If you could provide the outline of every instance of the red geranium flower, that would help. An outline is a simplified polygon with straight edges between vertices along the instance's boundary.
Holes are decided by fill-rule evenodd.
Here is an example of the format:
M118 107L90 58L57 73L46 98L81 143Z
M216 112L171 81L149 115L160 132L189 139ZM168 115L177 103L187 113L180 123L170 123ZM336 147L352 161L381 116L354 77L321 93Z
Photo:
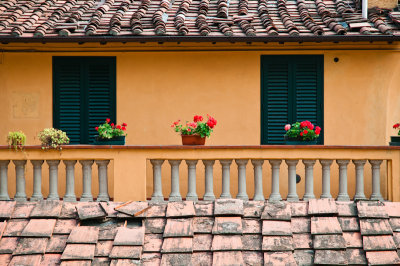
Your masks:
M396 129L400 127L400 123L395 123L397 124L393 125L393 128Z
M109 124L112 126L110 127L114 127L114 123Z
M95 127L95 130L98 131L98 127Z
M122 123L122 126L125 127L128 125L126 123Z
M116 128L118 129L121 129L121 126L119 125L118 124Z
M110 119L108 117L106 120L106 123L109 123L110 121Z
M122 130L125 131L126 129L125 125L124 127L123 125Z
M309 131L305 130L302 132L306 135L309 133L307 132Z

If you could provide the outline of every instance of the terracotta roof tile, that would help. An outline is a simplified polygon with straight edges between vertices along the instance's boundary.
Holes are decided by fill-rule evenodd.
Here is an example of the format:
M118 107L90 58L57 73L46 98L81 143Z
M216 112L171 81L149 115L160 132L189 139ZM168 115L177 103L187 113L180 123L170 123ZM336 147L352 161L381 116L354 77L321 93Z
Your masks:
M143 251L144 252L160 252L163 243L163 239L162 234L145 234L144 240Z
M295 217L291 219L291 228L293 233L310 233L311 231L311 222L310 218L306 217Z
M45 252L48 241L48 238L20 238L18 242L18 243L17 247L13 253L13 256L18 255L27 255L40 254L44 254Z
M94 258L95 244L67 244L65 249L62 255L61 260L91 260ZM86 252L81 252L84 251Z
M112 250L109 256L112 259L139 259L141 258L142 248L143 247L135 246L113 246Z
M160 266L180 265L190 265L191 263L192 254L186 253L169 253L165 254L162 254Z
M40 265L60 265L61 261L61 254L45 254L42 258Z
M213 238L211 234L195 234L193 240L193 251L202 251L202 252L206 251L210 251L212 246L212 240Z
M18 237L2 237L0 241L0 254L12 254L16 248L18 244Z
M261 223L259 219L242 219L243 233L246 234L260 234L261 232Z
M360 219L360 227L361 235L388 235L388 234L392 235L393 233L392 229L389 224L388 219Z
M145 232L148 233L163 233L164 231L165 226L166 222L166 219L162 218L146 218L145 221Z
M110 265L111 261L108 257L95 257L93 260L91 265L99 265L104 266L102 265L106 266Z
M382 236L363 236L363 246L365 251L377 251L392 250L396 250L396 246L394 242L393 237L390 235L384 235Z
M262 235L277 236L292 236L291 223L292 222L282 221L263 220L262 229Z
M244 217L249 218L260 218L262 212L264 208L264 202L262 201L246 201L242 204L244 205L243 210Z
M148 202L132 202L130 203L125 205L121 205L121 207L116 206L116 207L113 208L118 212L122 212L121 213L131 216L134 216L134 214L138 213L143 210L147 208L149 206ZM140 214L139 213L137 217L146 217L147 213L145 212L144 212Z
M10 218L14 210L14 209L16 202L14 201L0 201L0 219L2 219L6 218L6 219Z
M26 255L22 256L13 256L9 264L7 265L11 266L30 265L39 265L42 255Z
M315 235L316 234L341 234L342 230L339 223L337 218L335 217L312 217L311 220L311 234Z
M214 223L214 218L208 217L195 217L193 223L194 229L194 233L211 233Z
M314 261L314 251L312 250L295 250L293 255L298 266L299 265L312 265Z
M315 235L313 241L313 247L315 250L320 249L345 249L346 247L346 242L342 235L338 235L334 234L336 235Z
M77 216L77 212L76 207L78 203L64 202L63 203L60 216L59 218L66 219L75 219Z
M293 237L291 236L263 236L262 249L262 250L267 251L292 251L293 249Z
M166 216L166 211L167 203L160 203L154 204L150 203L149 206L153 206L146 212L146 217L157 218L162 218Z
M248 251L244 251L243 250L242 255L244 261L244 265L260 266L264 265L263 257L263 253L259 252ZM210 265L209 263L208 265Z
M105 240L107 241L98 241L96 245L94 256L97 257L108 257L111 252L113 245L113 241L109 240Z
M192 253L193 251L193 238L191 237L181 237L179 238L164 238L164 240L162 246L161 253Z
M100 202L100 205L102 209L106 212L108 218L114 218L118 217L119 212L113 209L116 207L121 205L123 203L119 202Z
M387 218L389 217L386 211L386 209L384 203L378 202L368 202L360 201L357 203L358 215L361 218Z
M89 266L91 265L91 261L89 260L72 260L68 261L62 261L60 265L61 266Z
M106 226L104 227L100 227L99 229L98 240L114 240L115 237L117 232L117 227L115 226Z
M347 248L346 251L346 255L348 259L348 264L351 265L366 265L367 263L366 255L365 254L364 250L355 248Z
M262 236L259 234L251 234L249 235L243 235L242 238L243 250L246 251L260 251L262 246Z
M192 265L204 266L211 265L212 265L213 257L211 252L194 252L192 256L192 262L191 260Z
M400 249L400 232L394 232L393 234L393 238L397 248Z
M391 218L389 219L389 223L391 226L393 231L400 232L400 218Z
M81 226L73 228L68 238L67 243L84 244L96 244L98 240L99 228L94 226Z
M8 265L12 258L12 255L10 254L0 254L0 265Z
M388 213L389 217L393 217L400 218L400 202L384 202L386 211Z
M308 214L311 215L321 215L334 214L332 215L338 214L338 211L336 203L334 199L330 199L326 198L324 199L310 199L309 201Z
M31 219L24 229L21 234L21 236L30 237L51 237L56 221L55 219Z
M66 235L53 235L50 239L47 246L46 251L46 253L59 253L61 254L64 250L65 249L68 236Z
M107 214L104 210L100 205L101 204L97 203L94 204L90 202L80 202L76 207L78 215L80 220L95 219L99 219L103 218L107 216Z
M347 256L346 251L342 250L316 250L315 253L314 258L314 262L315 264L336 265L346 265L347 263Z
M195 212L197 217L208 216L213 216L214 204L213 202L197 202L194 204Z
M349 217L353 217L357 216L358 212L357 211L357 207L355 203L353 202L336 202L339 216Z
M217 199L214 203L214 215L217 216L243 216L243 200L237 199Z
M296 265L296 261L295 260L292 252L291 251L289 252L264 252L264 265L272 266L277 265Z
M291 204L283 201L279 201L281 202L270 202L266 203L263 211L261 217L262 220L279 220L290 221L291 219Z
M313 245L312 247L313 242L311 236L311 234L293 234L293 239L294 249L312 249Z
M11 216L11 218L29 218L31 212L35 206L36 206L37 202L17 202L14 208L14 210Z
M121 245L126 246L131 245L138 246L142 246L144 242L144 238L145 228L143 226L135 228L131 228L119 227L116 236L114 240L114 245Z
M78 223L76 219L58 219L55 225L55 227L53 233L54 234L68 234L70 233L72 229L76 227Z
M219 252L213 252L213 264L211 265L244 265L243 256L242 257L242 252L238 251L221 251Z
M242 234L243 230L241 217L215 217L215 220L212 232L214 234Z
M150 266L155 265L160 265L161 261L161 254L159 253L143 253L142 256L141 263L146 266L146 265Z
M370 265L399 265L400 263L400 259L396 251L369 251L365 253L368 261L369 266Z
M346 242L346 246L349 248L362 248L363 246L362 238L360 233L358 232L345 232L344 231L343 236Z
M243 248L241 237L242 236L236 235L214 235L212 243L212 249L214 252L217 251L229 251L242 250Z
M357 218L353 217L338 217L338 220L341 226L343 232L349 232L360 231L360 228L359 223Z
M58 201L50 200L48 201L41 201L35 206L30 214L30 218L58 218L60 215L61 210L62 206L62 202Z
M163 236L166 237L186 237L193 236L193 218L190 218L186 219L168 219L165 228Z
M291 215L294 217L308 216L308 203L306 202L292 202L290 203L291 207Z
M184 201L180 202L169 202L167 206L166 217L176 217L174 218L181 217L191 217L195 216L195 212L194 205L192 201Z

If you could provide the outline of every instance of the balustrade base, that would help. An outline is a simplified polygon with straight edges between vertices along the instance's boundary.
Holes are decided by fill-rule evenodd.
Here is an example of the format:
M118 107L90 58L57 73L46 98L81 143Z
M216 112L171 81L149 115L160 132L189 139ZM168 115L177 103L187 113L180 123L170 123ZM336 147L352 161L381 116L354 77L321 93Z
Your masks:
M370 200L384 201L383 197L381 196L383 195L377 194L371 194Z
M169 196L169 201L172 202L182 201L182 197L180 196Z
M77 202L77 201L76 197L72 196L67 196L63 198L63 201L68 202Z
M44 198L41 196L32 196L30 199L30 201L42 201Z
M213 195L204 195L203 200L206 201L215 201L215 196Z
M343 195L339 194L336 200L339 201L350 201L350 197L347 195Z
M248 201L249 199L247 195L241 195L239 194L235 197L238 199L240 199L244 201Z
M198 196L193 196L187 195L186 198L186 200L191 201L193 201L197 202L198 200Z
M111 199L108 197L98 197L96 201L99 202L107 202Z
M271 194L268 200L268 201L272 202L277 201L281 201L282 199L280 195L278 194Z

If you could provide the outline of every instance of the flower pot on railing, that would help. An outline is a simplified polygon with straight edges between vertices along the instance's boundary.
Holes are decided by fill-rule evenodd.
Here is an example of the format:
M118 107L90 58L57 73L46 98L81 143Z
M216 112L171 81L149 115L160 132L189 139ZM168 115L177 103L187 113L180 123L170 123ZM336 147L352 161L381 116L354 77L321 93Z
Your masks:
M206 138L199 135L181 135L182 139L182 145L205 145L205 140Z
M126 123L122 123L121 125L118 125L110 122L112 121L108 118L107 118L104 123L95 128L99 135L95 136L95 139L94 144L97 145L125 145L125 138L126 134L125 133L127 125Z
M400 136L391 136L391 141L389 143L390 146L400 146Z
M321 128L318 126L314 126L310 121L306 120L307 121L297 122L292 125L288 124L284 127L286 132L284 136L285 144L288 145L316 145L321 131Z
M183 125L180 124L180 120L175 121L171 126L175 132L179 132L181 136L183 145L205 145L205 138L210 136L213 131L213 129L217 123L216 119L208 115L207 116L207 122L202 122L204 117L195 115L192 122L187 122Z
M96 136L94 144L97 145L125 145L125 136L119 136L111 138L112 139L101 138L98 136Z

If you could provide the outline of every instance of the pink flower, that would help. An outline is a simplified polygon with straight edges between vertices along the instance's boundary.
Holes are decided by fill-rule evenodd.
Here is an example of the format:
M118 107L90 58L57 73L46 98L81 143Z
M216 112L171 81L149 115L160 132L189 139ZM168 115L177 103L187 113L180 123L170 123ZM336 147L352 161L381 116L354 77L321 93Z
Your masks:
M286 131L290 130L291 126L290 124L286 124L284 128L285 128L285 132Z

